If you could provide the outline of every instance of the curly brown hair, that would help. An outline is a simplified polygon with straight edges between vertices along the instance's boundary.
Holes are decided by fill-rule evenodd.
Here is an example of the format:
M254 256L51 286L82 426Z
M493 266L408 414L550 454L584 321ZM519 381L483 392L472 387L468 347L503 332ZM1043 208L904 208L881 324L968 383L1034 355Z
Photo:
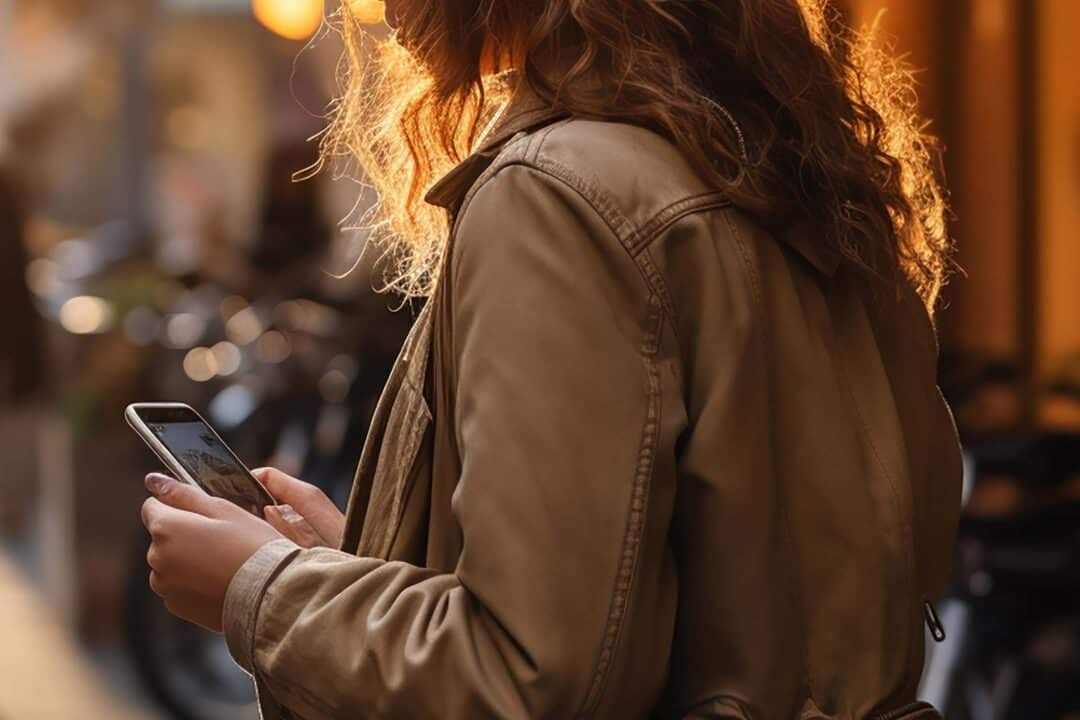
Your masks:
M937 173L937 149L918 113L911 70L874 39L873 29L853 31L824 0L397 0L407 6L399 30L385 42L372 41L344 4L337 18L346 49L341 68L344 84L323 142L324 158L354 158L382 199L361 223L395 260L387 285L408 295L426 295L433 288L446 238L446 216L423 202L424 192L441 174L468 155L496 111L523 83L552 106L579 116L630 123L650 128L671 140L713 185L764 226L779 232L797 222L811 222L819 238L870 279L909 281L932 309L949 268L950 244L945 225L945 194ZM493 74L494 60L510 59L514 73Z

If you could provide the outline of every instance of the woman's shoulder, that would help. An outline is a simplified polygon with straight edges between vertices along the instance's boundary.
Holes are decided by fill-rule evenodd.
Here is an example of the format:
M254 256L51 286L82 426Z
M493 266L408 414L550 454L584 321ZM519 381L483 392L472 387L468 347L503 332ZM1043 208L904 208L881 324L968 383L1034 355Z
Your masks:
M721 195L706 184L676 146L658 133L633 124L574 117L519 135L504 148L487 175L493 180L503 168L524 165L556 179L581 196L622 236L638 236L666 218L693 211L698 207L715 207L728 204Z

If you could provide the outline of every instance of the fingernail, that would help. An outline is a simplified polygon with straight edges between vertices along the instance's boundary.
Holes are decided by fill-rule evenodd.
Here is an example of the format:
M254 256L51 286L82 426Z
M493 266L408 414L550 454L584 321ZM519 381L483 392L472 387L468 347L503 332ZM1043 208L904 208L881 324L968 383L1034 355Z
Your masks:
M173 481L169 477L159 473L150 473L145 478L145 486L152 494L159 494Z
M288 522L293 523L301 522L305 519L288 504L283 504L276 507L277 508L282 517Z

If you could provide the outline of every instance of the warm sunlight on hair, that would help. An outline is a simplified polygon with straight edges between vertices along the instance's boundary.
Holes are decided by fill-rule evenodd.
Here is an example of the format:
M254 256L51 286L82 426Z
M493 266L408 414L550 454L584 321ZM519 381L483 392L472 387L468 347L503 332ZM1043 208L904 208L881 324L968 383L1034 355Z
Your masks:
M385 18L385 3L381 0L345 0L348 6L349 11L356 22L366 25L375 25L383 22Z
M382 201L358 222L392 262L386 286L410 296L427 295L434 288L447 235L445 211L424 204L425 190L475 147L480 130L506 101L515 82L524 82L545 101L577 116L642 125L668 138L735 205L777 233L796 222L809 221L817 237L874 282L905 276L932 309L949 267L950 243L944 223L945 196L935 170L936 144L919 116L911 70L874 39L874 27L858 33L842 23L838 12L822 0L733 0L728 3L659 3L642 0L456 0L415 4L404 30L380 43L361 28L369 20L368 3L346 0L334 19L346 46L340 69L342 85L322 147L325 160L337 161L337 172L361 175L377 190ZM520 56L519 71L494 78L485 75L486 57ZM715 108L727 107L746 133L747 163L731 124Z
M332 107L332 123L322 142L324 157L339 175L358 177L378 191L379 203L358 217L347 218L346 224L364 231L370 238L365 247L381 248L388 262L385 286L409 297L428 295L433 288L447 230L445 210L427 205L423 198L429 185L467 156L475 142L480 114L493 111L491 104L506 100L506 93L492 92L483 103L479 97L439 100L431 74L393 38L379 42L361 27L369 22L368 5L362 0L344 5L334 22L344 39L345 53L338 72L342 91Z

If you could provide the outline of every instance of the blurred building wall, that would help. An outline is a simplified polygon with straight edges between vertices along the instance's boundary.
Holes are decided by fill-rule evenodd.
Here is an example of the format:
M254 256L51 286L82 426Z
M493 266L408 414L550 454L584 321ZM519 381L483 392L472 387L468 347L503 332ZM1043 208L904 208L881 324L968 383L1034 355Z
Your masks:
M951 228L958 243L958 261L968 275L957 278L948 293L940 319L949 345L960 352L988 355L1008 355L1016 352L1019 341L1017 322L1017 180L1018 168L1016 0L910 0L900 3L887 0L853 0L851 6L853 23L862 27L876 22L883 41L896 43L895 52L904 56L916 71L923 114L931 120L930 131L943 142L946 180L951 190L955 221Z
M156 43L149 55L155 91L154 103L162 147L153 160L156 232L162 243L183 242L178 236L195 233L197 228L184 227L194 220L179 215L168 194L179 192L208 195L201 202L227 242L244 247L251 245L258 226L263 170L271 139L271 117L267 117L267 55L262 30L245 20L227 17L211 21L203 16L170 16L156 27Z
M971 406L963 421L990 427L1034 423L1080 428L1080 403L1048 388L1070 378L1080 388L1080 325L1075 316L1080 304L1080 81L1076 75L1080 60L1075 33L1080 29L1080 4L1073 0L905 0L850 0L848 8L855 25L878 24L879 34L916 68L923 114L932 120L931 131L944 142L946 179L952 194L952 233L958 245L957 260L961 269L947 289L937 317L946 354L969 363L995 363L1016 368L1015 388L987 393Z
M1017 307L1020 301L1019 269L1019 119L1016 112L1019 99L1017 5L1011 0L968 0L965 16L952 40L962 79L956 101L957 129L948 149L956 155L950 164L959 262L964 274L957 278L949 298L955 307L951 325L951 340L957 352L995 357L1016 355L1021 341ZM1015 408L1003 408L1001 412L1015 412Z
M1037 350L1041 375L1054 374L1080 353L1080 75L1080 4L1074 0L1039 0L1038 44L1039 86L1037 90L1039 127L1037 140L1039 177L1038 188L1038 236L1040 241L1039 270L1041 276L1039 326L1040 346ZM1075 403L1050 401L1043 409L1043 420L1050 423L1080 425L1080 410Z

